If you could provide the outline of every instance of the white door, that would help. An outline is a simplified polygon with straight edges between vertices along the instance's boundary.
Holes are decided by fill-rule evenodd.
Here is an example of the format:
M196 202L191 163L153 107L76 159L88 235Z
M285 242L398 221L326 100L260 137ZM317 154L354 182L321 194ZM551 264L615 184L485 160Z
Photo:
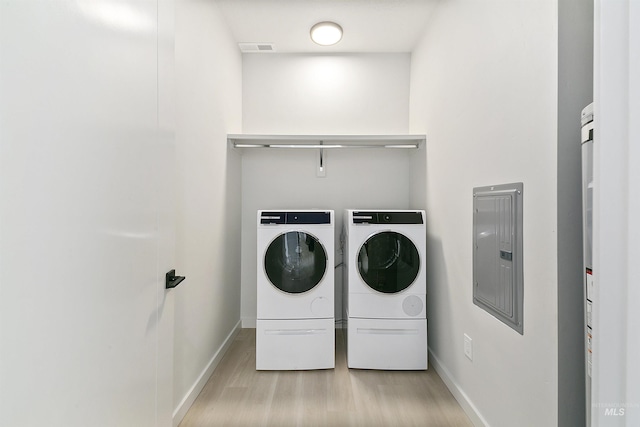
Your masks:
M170 15L171 1L63 0L1 0L0 5L0 426L162 426L171 424L171 393L173 308L170 291L164 291L164 274L173 263L173 229L170 158L173 148L170 83L173 31Z

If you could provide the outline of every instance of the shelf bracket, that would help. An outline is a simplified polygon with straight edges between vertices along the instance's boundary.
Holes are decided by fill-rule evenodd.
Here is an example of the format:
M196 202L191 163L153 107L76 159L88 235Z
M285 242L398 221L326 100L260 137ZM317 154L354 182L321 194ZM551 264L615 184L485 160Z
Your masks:
M181 282L185 280L185 276L176 276L175 271L175 269L173 269L166 273L165 278L165 289L172 289L178 286Z
M316 176L319 177L326 177L326 167L324 155L324 150L323 148L319 148L318 164L317 165ZM323 144L323 140L319 141L319 145L322 146Z

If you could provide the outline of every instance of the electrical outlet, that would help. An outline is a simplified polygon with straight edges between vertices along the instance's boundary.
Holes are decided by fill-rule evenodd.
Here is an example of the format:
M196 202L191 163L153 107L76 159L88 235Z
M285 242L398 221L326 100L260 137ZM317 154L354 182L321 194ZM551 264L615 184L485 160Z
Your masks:
M473 359L473 351L472 338L470 337L465 333L464 336L464 353L467 358L472 361Z

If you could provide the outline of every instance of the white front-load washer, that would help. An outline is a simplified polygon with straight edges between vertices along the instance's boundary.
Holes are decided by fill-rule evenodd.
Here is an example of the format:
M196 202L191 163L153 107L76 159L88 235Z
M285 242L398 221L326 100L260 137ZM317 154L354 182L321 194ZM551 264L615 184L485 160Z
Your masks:
M257 315L256 342L256 370L295 370L326 369L335 368L334 262L334 212L330 210L262 211L258 212L257 231Z
M345 210L344 227L345 284L344 299L347 323L347 359L349 368L403 370L427 370L426 268L426 235L425 212L420 210L411 211L397 210Z

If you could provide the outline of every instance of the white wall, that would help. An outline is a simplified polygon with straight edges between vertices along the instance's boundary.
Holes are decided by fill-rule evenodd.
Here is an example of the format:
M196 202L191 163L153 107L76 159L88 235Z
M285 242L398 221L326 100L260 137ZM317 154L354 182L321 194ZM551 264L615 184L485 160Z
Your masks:
M293 54L244 54L243 62L243 133L301 134L384 134L407 133L409 106L408 102L410 54L337 54L333 55Z
M637 1L627 0L612 2L597 0L595 6L594 105L594 259L595 295L593 309L593 373L591 414L593 426L636 426L640 424L640 370L637 362L640 358L640 346L638 342L638 328L640 324L640 312L637 307L640 295L637 277L637 263L640 256L640 185L640 148L637 116L640 109L640 35L637 24L640 19L640 5Z
M171 159L174 147L171 80L173 53L172 0L121 3L54 1L0 1L0 281L0 426L167 426L171 424L171 389L172 293L164 290L164 274L173 264L173 207L163 199L171 194Z
M243 133L303 134L380 134L408 133L409 54L314 55L245 54L243 58ZM326 178L316 178L316 163L318 155L316 150L245 150L242 155L242 318L244 327L255 327L256 307L256 213L258 209L302 209L319 208L336 210L336 240L342 229L342 210L346 208L408 208L410 201L410 156L415 153L400 150L360 149L326 151ZM342 273L339 268L336 272L336 318L340 318ZM336 263L343 258L336 244Z
M411 87L411 133L425 132L427 136L426 169L427 246L429 343L435 365L474 420L493 426L557 426L557 285L557 1L450 0L440 3L422 41L412 54ZM473 187L522 181L524 185L524 335L520 335L472 303L472 191ZM473 361L466 359L463 353L463 332L473 338Z
M227 149L226 134L241 132L241 54L228 31L215 2L198 0L176 2L177 129L176 133L177 151L175 162L178 173L178 195L175 200L166 201L177 206L177 273L187 277L186 281L175 290L175 301L174 424L180 421L215 367L240 320L240 157Z

